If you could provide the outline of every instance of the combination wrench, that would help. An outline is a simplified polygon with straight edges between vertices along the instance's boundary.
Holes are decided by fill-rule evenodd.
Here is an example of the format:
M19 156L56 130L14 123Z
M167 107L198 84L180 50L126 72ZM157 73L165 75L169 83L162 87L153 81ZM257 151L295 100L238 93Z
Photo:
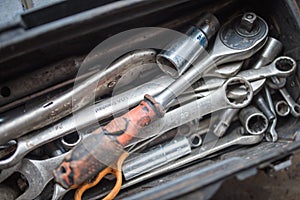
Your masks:
M74 187L78 186L118 160L124 153L124 148L132 139L136 137L143 128L159 118L163 117L168 107L168 104L181 94L200 78L206 71L211 70L214 66L230 62L243 60L249 58L261 48L265 44L268 31L268 27L264 20L255 16L257 20L253 21L253 29L250 31L243 28L244 18L253 17L254 13L247 13L243 16L240 16L222 26L216 39L210 55L197 59L192 67L181 76L173 82L159 94L154 96L146 95L143 101L137 106L125 114L119 117L114 119L104 127L100 127L91 134L85 138L75 147L70 151L61 164L54 172L55 181L65 188ZM195 106L191 113L195 114ZM76 172L73 170L76 166ZM85 173L88 169L89 173Z
M295 101L289 93L285 87L283 87L278 89L279 91L283 97L285 101L286 101L290 108L290 113L295 117L299 117L300 115L300 105L297 103ZM273 83L273 84L278 85L280 84L280 79L279 81L278 77L271 77L271 79Z
M266 78L275 76L280 77L287 77L291 75L295 72L296 68L296 64L295 60L289 57L285 56L281 56L277 58L270 64L257 69L251 69L242 71L235 75L236 77L240 77L244 78L249 81L253 81ZM196 89L197 92L209 90L220 87L226 80L226 79L217 78L213 78L205 81L205 82L198 86L199 85L196 86L197 90Z
M59 164L63 159L65 155L66 154L61 154L61 155L51 158L43 160L34 160L26 158L24 158L18 165L11 167L13 168L4 169L1 171L0 178L0 182L1 182L15 172L18 172L24 176L28 183L28 187L24 193L20 195L17 199L19 200L28 199L33 199L37 197L43 190L44 188L53 178L52 170L58 166Z
M263 49L262 49L259 57L257 61L253 64L251 68L256 70L272 62L282 49L282 44L277 40L273 38L269 37L267 42ZM229 127L231 122L235 116L236 116L239 111L238 109L225 109L227 110L222 110L217 113L218 119L214 121L212 127L212 131L216 136L220 137L224 135ZM268 115L268 119L272 120L276 117L274 112L273 114L272 112L266 104L263 98L260 94L257 94L254 100L260 106L259 108L264 112L267 117ZM271 134L276 134L273 129Z

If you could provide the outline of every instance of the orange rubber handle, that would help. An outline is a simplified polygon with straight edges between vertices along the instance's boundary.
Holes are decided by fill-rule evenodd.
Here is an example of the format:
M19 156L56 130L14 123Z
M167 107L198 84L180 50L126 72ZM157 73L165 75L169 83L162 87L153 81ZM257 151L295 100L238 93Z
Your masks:
M67 154L60 166L54 170L54 175L55 181L65 188L73 188L77 187L85 181L90 179L106 168L108 166L112 166L124 152L124 147L131 141L133 137L137 136L141 129L160 117L164 116L161 108L150 95L146 95L144 100L137 106L125 114L119 117L114 119L104 127L100 127L91 134L85 138Z

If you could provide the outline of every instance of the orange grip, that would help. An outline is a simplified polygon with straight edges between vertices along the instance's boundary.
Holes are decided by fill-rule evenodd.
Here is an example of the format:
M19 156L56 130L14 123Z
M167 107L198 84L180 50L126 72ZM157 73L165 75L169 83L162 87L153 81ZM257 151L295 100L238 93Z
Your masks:
M67 154L60 166L54 170L55 181L65 188L73 188L77 187L87 180L93 177L98 173L117 161L124 152L124 148L132 139L134 137L138 135L139 131L157 118L164 116L161 107L150 96L146 95L144 100L137 106L124 115L114 119L104 127L99 128L85 138Z

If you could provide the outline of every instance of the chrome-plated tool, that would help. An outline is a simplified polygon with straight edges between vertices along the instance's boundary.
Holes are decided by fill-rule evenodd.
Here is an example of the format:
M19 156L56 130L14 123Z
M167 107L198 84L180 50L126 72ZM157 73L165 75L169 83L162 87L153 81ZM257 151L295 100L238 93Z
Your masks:
M201 54L207 50L205 50L208 46L209 40L216 34L218 30L220 25L218 20L213 14L209 13L205 13L199 16L200 20L194 25L196 26L192 26L184 33L186 34L178 38L166 47L158 54L156 58L158 65L162 71L168 74L174 78L177 78L182 75Z
M162 118L168 108L168 104L172 102L175 98L181 94L201 77L206 71L210 70L215 66L229 62L238 61L251 57L255 53L264 45L268 31L268 27L264 20L257 16L250 32L243 28L243 22L241 15L226 24L222 27L216 39L210 55L205 59L201 58L195 62L193 66L185 73L159 94L152 97L149 95L145 95L145 99L136 107L120 117L114 119L104 127L100 127L87 137L70 151L60 166L54 171L55 181L65 188L73 187L81 184L86 180L91 178L104 169L117 161L124 152L124 147L135 137L140 133L142 129L157 119ZM226 102L231 104L237 99L232 99ZM76 164L76 172L73 170ZM88 169L90 173L84 173ZM195 115L195 111L190 112ZM99 145L96 149L95 145ZM240 22L240 25L235 25Z

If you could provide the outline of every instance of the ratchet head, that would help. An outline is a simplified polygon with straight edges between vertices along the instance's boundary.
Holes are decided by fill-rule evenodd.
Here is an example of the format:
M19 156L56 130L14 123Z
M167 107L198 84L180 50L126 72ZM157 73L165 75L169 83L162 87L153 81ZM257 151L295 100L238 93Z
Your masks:
M249 58L253 55L260 49L263 47L267 39L268 30L268 26L266 22L261 18L253 13L246 13L243 15L235 18L222 26L217 37L213 48L211 54L214 58L217 65L224 63L243 60Z
M229 79L224 83L223 88L225 89L226 95L226 99L228 104L232 106L232 108L241 108L247 106L251 101L253 97L253 90L251 85L246 79L239 77L234 77ZM241 91L241 90L244 92L234 92L238 90ZM235 94L237 95L232 95Z

